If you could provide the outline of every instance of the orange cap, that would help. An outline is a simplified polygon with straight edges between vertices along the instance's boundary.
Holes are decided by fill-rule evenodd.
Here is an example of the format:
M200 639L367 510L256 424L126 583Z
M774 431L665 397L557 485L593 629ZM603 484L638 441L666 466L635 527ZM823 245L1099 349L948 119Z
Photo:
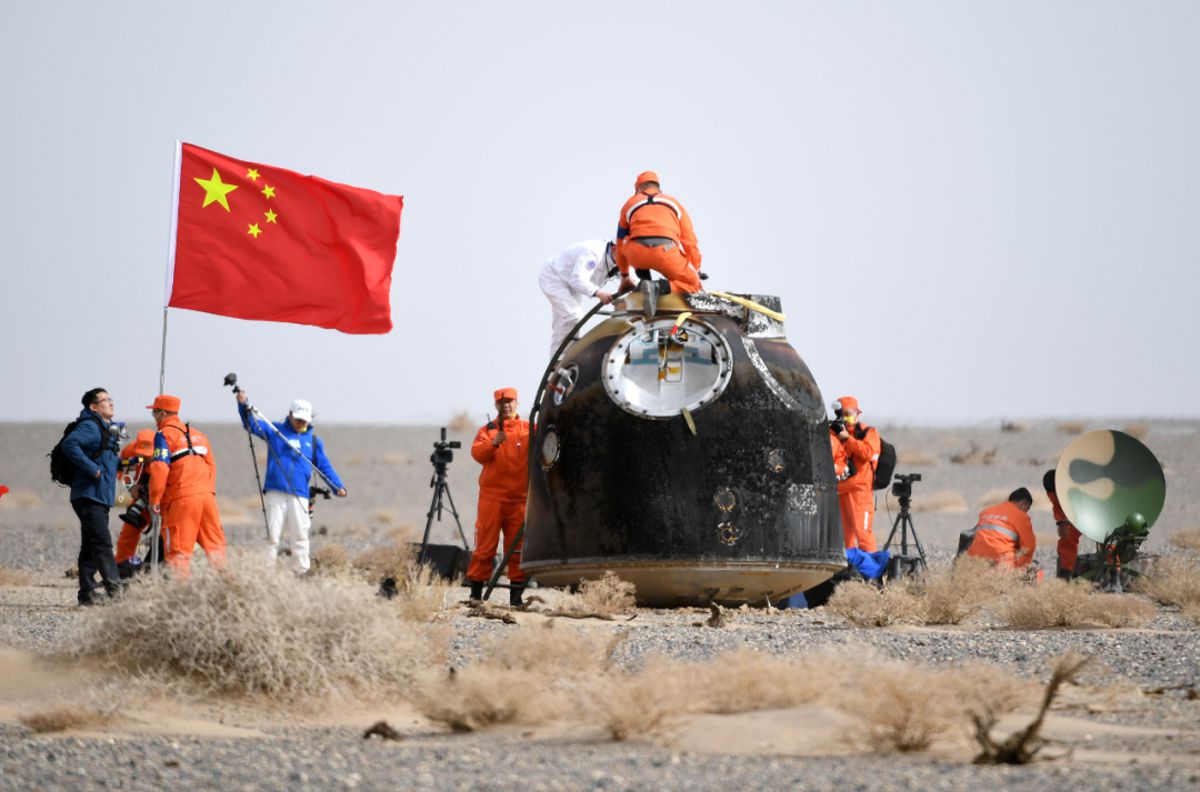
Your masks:
M516 401L518 397L517 389L510 387L498 389L494 392L494 401L498 402L504 399L510 399Z
M635 189L639 188L643 183L650 182L659 183L659 178L655 171L644 171L637 176L635 182Z
M850 396L843 396L838 399L838 401L841 405L843 410L851 410L860 411L858 400L854 397Z
M145 429L139 431L136 436L134 442L135 453L141 456L149 457L153 454L156 431L152 429Z
M145 406L148 409L159 409L168 412L178 413L181 405L181 401L179 397L163 394L155 398L153 404Z

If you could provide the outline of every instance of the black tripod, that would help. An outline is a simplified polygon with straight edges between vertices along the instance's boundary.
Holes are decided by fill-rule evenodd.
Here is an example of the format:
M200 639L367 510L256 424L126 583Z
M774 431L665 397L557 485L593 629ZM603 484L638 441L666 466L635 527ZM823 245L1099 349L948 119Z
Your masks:
M904 571L917 572L927 568L926 557L913 523L911 511L912 482L921 480L920 474L898 474L892 488L892 492L899 500L900 510L894 521L892 528L882 550L889 550L898 530L900 534L900 558L908 559L909 535L910 533L918 555L911 564L901 564L909 568Z
M443 496L448 503L465 550L470 551L449 487L447 479L448 466L453 459L453 448L462 448L459 441L446 442L446 430L443 426L441 430L441 441L434 443L435 450L430 459L434 467L434 473L430 485L434 490L417 561L419 565L425 563L430 533L435 514L438 520L441 521L443 508Z

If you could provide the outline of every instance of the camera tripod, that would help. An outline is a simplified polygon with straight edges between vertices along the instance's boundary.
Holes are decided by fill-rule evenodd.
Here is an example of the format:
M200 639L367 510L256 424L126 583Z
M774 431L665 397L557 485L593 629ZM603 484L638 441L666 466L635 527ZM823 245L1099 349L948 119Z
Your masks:
M914 564L913 572L927 568L926 557L913 523L911 511L911 494L898 496L900 510L895 519L890 533L882 549L889 550L898 530L900 534L900 558L908 557L908 542L910 533L917 552L919 561Z
M436 513L438 521L442 520L443 498L448 502L449 508L454 519L465 550L470 551L461 523L459 515L454 504L447 479L448 463L437 458L436 452L433 459L434 473L430 486L434 489L417 561L418 565L425 563L431 528ZM443 440L446 434L443 428Z

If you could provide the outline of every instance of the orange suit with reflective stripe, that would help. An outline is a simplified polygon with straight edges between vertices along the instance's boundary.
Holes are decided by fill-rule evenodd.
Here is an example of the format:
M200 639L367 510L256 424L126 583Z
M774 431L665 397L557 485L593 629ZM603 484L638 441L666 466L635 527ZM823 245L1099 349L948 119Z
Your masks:
M988 559L998 564L1019 568L1030 565L1036 548L1036 540L1029 515L1013 502L1006 501L987 508L980 512L973 540L967 552L971 556Z
M208 439L201 431L190 429L192 448L204 448L208 453L179 455L189 448L184 425L177 416L170 416L160 425L158 434L164 440L169 458L164 460L160 443L157 436L154 458L151 463L150 502L152 506L161 504L167 564L181 574L187 575L195 545L199 543L212 565L218 567L224 565L226 544L215 498L216 466Z
M120 465L127 468L138 465L148 465L153 453L155 430L147 429L138 432L135 438L124 446L120 453ZM122 520L121 529L115 549L115 561L120 564L130 560L136 553L141 533L150 517L148 512L142 525L133 526ZM131 472L138 477L137 486L145 485L135 467Z
M701 289L698 271L701 265L701 254L690 216L678 200L652 187L647 187L630 197L622 208L618 226L617 265L622 275L628 275L630 268L656 270L669 280L673 292L695 292ZM677 243L670 247L647 247L635 241L639 237L661 237L673 239Z
M1074 574L1078 553L1078 547L1081 534L1068 519L1055 492L1046 492L1052 505L1053 516L1057 526L1059 539L1057 544L1058 570Z
M495 555L502 532L507 552L524 522L528 481L528 452L529 422L516 417L502 422L506 440L497 447L491 443L500 430L499 420L480 428L471 447L472 457L484 466L479 479L480 491L476 525L475 546L467 572L468 579L474 581L488 581L493 573ZM525 579L520 569L521 550L519 546L509 559L507 572L510 582L519 583Z
M848 425L849 438L840 441L847 459L853 462L854 474L838 482L838 499L845 547L857 547L865 552L876 552L877 544L873 530L875 507L873 484L874 472L881 449L880 436L874 427Z

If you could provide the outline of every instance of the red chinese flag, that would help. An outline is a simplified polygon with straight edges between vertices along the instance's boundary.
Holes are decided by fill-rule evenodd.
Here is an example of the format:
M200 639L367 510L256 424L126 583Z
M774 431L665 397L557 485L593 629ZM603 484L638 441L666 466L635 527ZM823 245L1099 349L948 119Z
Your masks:
M167 285L167 305L237 318L309 324L355 334L384 333L391 331L389 295L403 199L278 168L239 160L185 143L180 145L177 196L177 221L171 270Z

